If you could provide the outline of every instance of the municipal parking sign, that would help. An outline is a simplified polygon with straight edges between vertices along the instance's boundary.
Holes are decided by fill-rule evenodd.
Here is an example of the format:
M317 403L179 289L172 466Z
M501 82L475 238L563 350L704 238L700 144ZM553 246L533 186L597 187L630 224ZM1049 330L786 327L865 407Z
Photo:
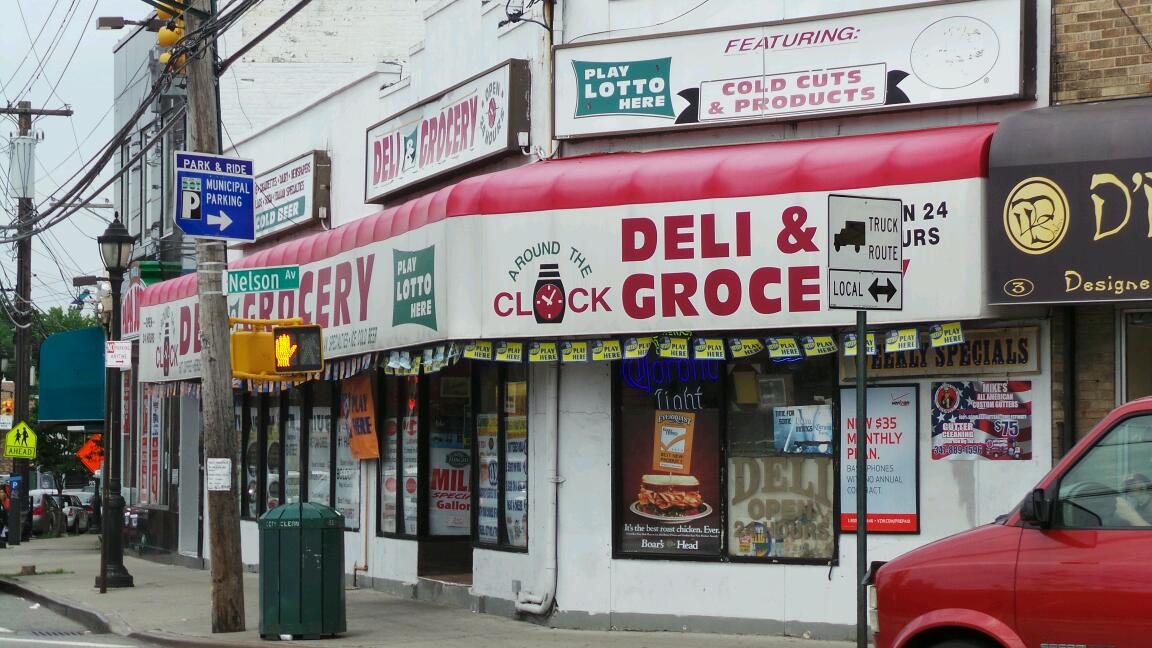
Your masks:
M200 153L175 152L176 194L175 222L188 237L243 241L255 240L254 217L254 182L252 161Z

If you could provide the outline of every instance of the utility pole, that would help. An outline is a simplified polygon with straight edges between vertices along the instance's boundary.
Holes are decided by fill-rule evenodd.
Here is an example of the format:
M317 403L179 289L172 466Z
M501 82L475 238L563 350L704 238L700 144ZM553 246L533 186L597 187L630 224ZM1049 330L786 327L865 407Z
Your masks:
M29 415L30 386L32 305L31 294L31 233L35 191L34 174L34 139L25 150L21 174L24 179L20 187L14 187L18 192L17 234L20 238L17 243L17 272L15 305L15 357L16 367L14 397L14 423L25 422ZM19 497L14 497L10 505L9 526L9 544L19 544L22 538L26 497L29 490L29 463L27 459L16 459L12 470L21 477ZM32 116L70 116L74 113L69 109L33 109L29 101L20 101L16 108L0 108L0 114L17 115L20 139L32 136Z
M232 386L227 302L223 292L223 273L226 268L226 249L223 241L198 239L196 244L202 351L202 437L206 459L226 458L236 466L240 451L232 411ZM212 583L212 632L237 632L245 630L245 618L240 536L238 472L233 468L231 488L227 491L210 490L207 494L211 543L210 552ZM220 154L215 35L207 41L206 51L187 55L187 109L190 119L189 145L194 152ZM192 0L188 4L192 10L186 12L187 33L193 33L202 22L194 9L209 14L214 13L213 0Z

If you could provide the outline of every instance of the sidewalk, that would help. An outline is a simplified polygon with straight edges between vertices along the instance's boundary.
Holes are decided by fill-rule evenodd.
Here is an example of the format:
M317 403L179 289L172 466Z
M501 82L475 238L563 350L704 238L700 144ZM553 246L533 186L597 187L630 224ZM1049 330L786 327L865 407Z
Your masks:
M148 642L174 646L273 645L258 638L259 610L258 577L254 574L244 574L247 632L212 635L210 631L210 572L167 565L125 556L125 566L134 577L136 587L101 595L93 586L100 562L96 535L38 540L0 551L0 573L6 587L16 587L29 594L47 596L70 614L109 631ZM346 591L348 632L335 639L292 642L296 645L336 647L381 646L408 648L457 645L472 648L580 648L609 645L625 648L645 648L656 645L674 648L694 648L705 645L711 648L845 648L851 644L776 637L658 633L578 631L552 629L529 623L387 595L373 590L350 589ZM18 577L22 565L34 565L41 575Z

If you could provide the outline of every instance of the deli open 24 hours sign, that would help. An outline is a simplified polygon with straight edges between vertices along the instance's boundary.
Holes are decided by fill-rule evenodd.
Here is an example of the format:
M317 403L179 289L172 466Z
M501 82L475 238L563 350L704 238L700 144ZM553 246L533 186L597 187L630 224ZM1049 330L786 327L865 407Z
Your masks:
M527 60L512 59L446 90L435 97L412 106L370 127L366 134L366 169L365 202L377 201L392 193L475 162L519 148L517 134L529 131L530 75Z
M919 393L917 385L887 385L867 389L867 443L868 533L920 533L919 513L918 411ZM859 482L855 473L857 435L862 427L857 424L854 406L857 391L853 388L842 388L840 394L841 441L840 446L842 473L840 477L841 504L840 529L844 532L854 532L857 526L856 505L856 492Z
M762 25L566 45L556 48L554 117L556 136L561 138L858 113L1015 98L1026 95L1023 59L1024 35L1030 31L1022 0L976 0Z

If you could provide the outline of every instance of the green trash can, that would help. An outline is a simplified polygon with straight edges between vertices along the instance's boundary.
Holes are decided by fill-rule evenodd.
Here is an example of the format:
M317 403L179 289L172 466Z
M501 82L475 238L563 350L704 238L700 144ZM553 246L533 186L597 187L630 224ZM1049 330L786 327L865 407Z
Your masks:
M346 632L346 610L344 584L343 516L333 508L313 503L293 503L276 507L259 518L260 550L260 637L273 640L283 635L291 635L295 638L313 638Z

